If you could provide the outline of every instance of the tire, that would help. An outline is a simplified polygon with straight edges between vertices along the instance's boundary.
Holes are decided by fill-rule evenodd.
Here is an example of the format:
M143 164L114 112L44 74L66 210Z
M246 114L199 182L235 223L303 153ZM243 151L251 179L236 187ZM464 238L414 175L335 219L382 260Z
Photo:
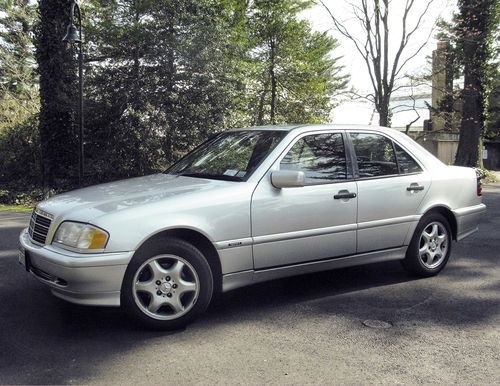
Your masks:
M420 277L429 277L437 275L446 265L451 253L452 235L450 226L446 218L438 213L430 213L425 215L418 224L406 253L406 257L402 262L403 267L411 274Z
M209 265L203 254L197 248L182 240L169 238L152 240L138 250L133 257L127 268L121 290L121 305L132 318L141 324L156 330L173 330L183 328L193 320L196 316L205 311L211 300L213 292L213 276Z

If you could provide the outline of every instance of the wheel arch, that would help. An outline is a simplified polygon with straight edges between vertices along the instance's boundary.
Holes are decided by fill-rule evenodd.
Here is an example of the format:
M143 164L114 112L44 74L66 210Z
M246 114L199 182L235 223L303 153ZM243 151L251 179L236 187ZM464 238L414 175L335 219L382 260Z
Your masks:
M428 209L424 214L424 216L431 213L436 213L440 214L447 219L448 222L450 226L452 234L452 239L456 241L457 240L457 236L458 226L456 218L451 209L445 206L439 205Z
M205 235L198 231L187 228L174 228L160 231L143 241L138 250L146 246L150 242L160 240L166 240L170 238L174 238L182 240L194 246L204 255L208 262L213 276L214 286L214 292L222 292L222 269L219 255L214 245Z

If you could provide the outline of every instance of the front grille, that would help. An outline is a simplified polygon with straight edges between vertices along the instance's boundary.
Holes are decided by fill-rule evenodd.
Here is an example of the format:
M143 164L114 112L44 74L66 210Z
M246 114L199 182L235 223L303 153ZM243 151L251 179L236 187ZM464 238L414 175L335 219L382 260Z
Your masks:
M47 215L43 215L35 209L32 214L29 227L29 234L32 240L36 242L41 244L45 244L48 232L52 221L48 214Z

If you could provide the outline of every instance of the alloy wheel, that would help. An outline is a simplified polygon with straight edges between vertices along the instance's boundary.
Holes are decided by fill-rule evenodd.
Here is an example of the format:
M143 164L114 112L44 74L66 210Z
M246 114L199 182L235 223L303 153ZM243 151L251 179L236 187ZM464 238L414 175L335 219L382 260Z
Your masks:
M133 279L133 291L134 301L142 312L151 317L158 320L171 320L179 318L191 310L195 304L199 294L200 288L200 284L198 276L192 265L186 260L179 256L169 254L155 256L145 261L138 269Z
M444 225L439 222L431 222L424 228L420 237L419 248L419 258L421 262L426 268L431 269L435 268L441 264L445 258L449 247L449 235Z

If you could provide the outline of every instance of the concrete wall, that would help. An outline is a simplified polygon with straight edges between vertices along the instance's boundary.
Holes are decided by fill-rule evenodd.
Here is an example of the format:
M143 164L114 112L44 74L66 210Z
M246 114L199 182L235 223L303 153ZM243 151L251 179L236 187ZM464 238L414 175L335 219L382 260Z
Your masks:
M455 158L458 147L459 137L459 133L441 133L427 132L424 136L421 132L410 133L410 136L444 163L450 165L454 163ZM494 141L484 140L483 146L487 151L487 158L483 160L483 165L486 169L500 171L500 141Z
M433 154L444 163L450 165L454 163L457 150L458 149L459 135L454 133L441 133L429 132L424 135L417 138L417 142Z

